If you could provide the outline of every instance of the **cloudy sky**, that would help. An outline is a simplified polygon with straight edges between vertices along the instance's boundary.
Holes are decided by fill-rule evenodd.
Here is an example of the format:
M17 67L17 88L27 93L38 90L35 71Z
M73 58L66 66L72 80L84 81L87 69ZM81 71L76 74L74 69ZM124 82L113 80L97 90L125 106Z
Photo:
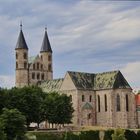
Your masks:
M87 72L95 73L114 70L120 70L133 88L137 88L140 87L140 1L111 1L77 0L0 0L0 87L9 87L14 86L15 80L15 60L14 51L19 33L19 26L21 19L23 24L23 30L28 47L30 56L33 56L39 53L44 34L44 29L46 26L53 51L53 57L54 61L53 65L54 69L54 78L63 77L67 70Z

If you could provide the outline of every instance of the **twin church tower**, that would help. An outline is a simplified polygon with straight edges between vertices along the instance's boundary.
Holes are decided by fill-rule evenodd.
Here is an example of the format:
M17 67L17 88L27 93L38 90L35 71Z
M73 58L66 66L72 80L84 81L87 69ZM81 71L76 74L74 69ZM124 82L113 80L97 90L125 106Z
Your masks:
M20 87L32 85L36 85L42 81L47 80L51 80L53 79L53 75L52 58L52 51L48 36L47 31L46 27L45 29L45 32L41 48L40 53L39 55L33 57L29 57L28 54L28 48L22 29L22 23L20 26L20 31L18 39L15 50L16 62L16 87Z

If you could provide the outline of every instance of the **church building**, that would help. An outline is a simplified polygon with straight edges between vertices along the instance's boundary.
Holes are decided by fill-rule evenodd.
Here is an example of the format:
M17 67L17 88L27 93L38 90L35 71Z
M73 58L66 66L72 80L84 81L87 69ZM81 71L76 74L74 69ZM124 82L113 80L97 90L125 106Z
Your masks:
M22 29L22 24L21 26L20 33L18 39L15 50L16 60L16 86L21 87L31 85L38 85L46 92L58 91L61 95L62 93L66 94L71 97L73 105L74 110L72 122L72 125L77 126L102 126L111 127L132 128L136 128L138 125L136 107L135 95L132 91L132 89L120 71L114 71L99 73L92 73L68 71L63 78L59 79L53 79L52 52L51 46L48 38L47 29L45 29L45 33L40 51L40 54L34 57L28 57L28 47L26 43Z

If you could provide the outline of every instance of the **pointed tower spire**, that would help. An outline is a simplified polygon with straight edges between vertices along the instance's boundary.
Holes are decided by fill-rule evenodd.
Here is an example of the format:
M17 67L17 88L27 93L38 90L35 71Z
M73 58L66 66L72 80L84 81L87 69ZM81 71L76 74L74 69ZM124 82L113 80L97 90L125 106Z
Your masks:
M45 33L42 44L40 52L51 52L52 54L52 51L51 46L49 41L47 32L47 28L45 28Z
M26 43L22 29L22 21L20 24L20 32L16 46L15 50L16 49L27 49L28 51L28 47Z

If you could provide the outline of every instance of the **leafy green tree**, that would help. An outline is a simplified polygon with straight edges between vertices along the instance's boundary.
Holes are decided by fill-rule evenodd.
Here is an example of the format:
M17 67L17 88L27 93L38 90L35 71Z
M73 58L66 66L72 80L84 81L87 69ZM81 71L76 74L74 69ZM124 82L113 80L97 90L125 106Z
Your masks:
M0 115L2 113L2 109L6 106L7 96L6 97L7 93L6 95L7 91L8 90L0 88Z
M4 127L2 123L0 121L0 140L6 140L6 134L4 132Z
M114 134L112 134L112 140L126 140L124 133L126 131L122 129L116 129L114 132Z
M60 124L71 123L72 116L73 110L74 112L72 105L71 98L64 94L62 94L62 95L56 92L51 93L47 94L45 99L44 101L44 105L46 118L49 122L50 123Z
M12 140L17 137L21 137L24 136L25 132L25 117L16 109L12 109L10 110L5 108L4 110L3 108L3 113L0 117L0 124L4 127L4 131L7 136L7 140Z
M43 114L42 104L45 96L41 88L40 88L36 86L31 86L27 87L19 88L14 88L10 90L9 91L9 99L8 108L17 108L24 116L25 114L27 127L28 125L29 127L30 123L34 122L38 124L44 120L45 120L45 116Z

